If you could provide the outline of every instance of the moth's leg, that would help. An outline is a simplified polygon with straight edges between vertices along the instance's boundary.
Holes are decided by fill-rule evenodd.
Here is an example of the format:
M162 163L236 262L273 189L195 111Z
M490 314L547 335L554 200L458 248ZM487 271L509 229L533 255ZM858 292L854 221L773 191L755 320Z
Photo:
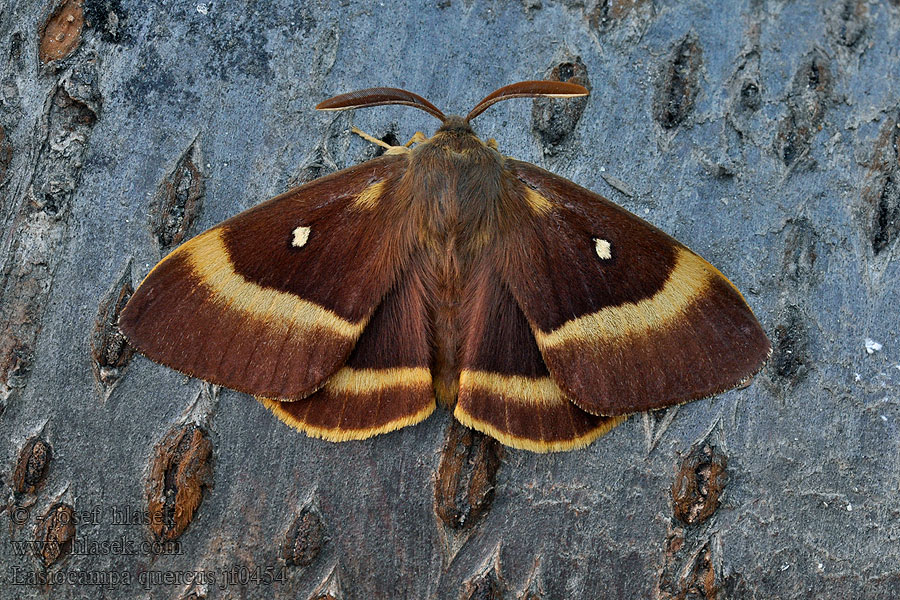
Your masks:
M368 134L360 130L354 126L351 128L351 132L356 134L363 138L364 140L382 147L388 149L395 148L382 140Z
M416 136L405 146L393 146L360 130L352 126L351 131L369 142L377 145L386 149L385 154L391 155L396 154L401 154L409 152L409 145L415 141Z
M415 143L421 143L428 140L426 135L420 131L416 131L411 138L404 146L408 148Z

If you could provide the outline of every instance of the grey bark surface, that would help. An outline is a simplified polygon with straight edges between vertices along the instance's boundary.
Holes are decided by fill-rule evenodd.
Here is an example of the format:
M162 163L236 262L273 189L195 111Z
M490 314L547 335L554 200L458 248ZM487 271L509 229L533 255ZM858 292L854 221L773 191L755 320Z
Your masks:
M361 2L85 0L82 9L43 1L15 0L0 10L0 295L0 599L63 598L895 598L900 596L900 284L900 7L896 0L681 2L642 0ZM406 107L381 107L341 115L315 113L314 104L334 94L384 84L421 93L447 113L463 113L501 84L557 75L584 75L593 89L581 112L516 100L494 106L474 124L482 138L495 137L503 154L536 163L610 198L667 231L712 262L740 288L774 342L773 358L748 387L673 409L633 417L584 450L546 456L505 448L454 426L450 412L439 408L425 423L365 441L333 444L295 433L247 395L212 387L129 353L114 331L116 308L169 247L298 183L369 158L376 151L348 128L405 141L416 131L434 132L436 121ZM86 21L71 52L63 49L74 26L60 5ZM141 523L156 500L168 511L166 523ZM67 56L43 63L41 45Z

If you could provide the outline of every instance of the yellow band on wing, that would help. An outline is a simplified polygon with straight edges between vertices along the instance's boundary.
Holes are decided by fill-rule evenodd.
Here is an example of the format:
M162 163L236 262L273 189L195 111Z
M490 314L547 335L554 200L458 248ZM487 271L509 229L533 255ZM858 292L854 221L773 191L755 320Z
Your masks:
M260 397L256 398L282 421L294 429L304 432L308 436L334 442L366 439L381 434L419 423L425 419L432 413L436 406L433 399L416 412L373 427L365 428L345 428L337 427L329 428L311 425L297 418L283 408L281 403L275 400Z
M422 367L410 367L379 369L355 369L345 366L327 380L325 387L328 391L334 394L364 394L390 388L406 388L421 387L430 388L432 381L430 369Z
M584 447L588 445L627 419L627 415L604 418L597 427L579 436L562 440L545 440L528 438L514 435L487 422L474 417L466 411L461 404L457 404L454 413L454 417L465 426L482 432L498 440L506 446L540 453L566 451Z
M508 399L515 402L535 405L552 406L558 406L569 401L559 387L550 377L534 378L530 377L505 375L481 371L463 370L460 375L460 388L461 392L467 389L478 390Z
M663 329L676 322L696 300L702 296L717 273L705 260L685 249L679 247L674 267L662 288L653 296L635 303L626 303L616 306L609 306L590 314L571 320L549 333L535 330L535 337L540 348L547 349L570 342L610 341Z
M353 339L358 338L367 324L367 319L357 322L346 320L330 310L293 294L257 285L236 272L219 228L215 228L198 236L177 250L173 254L184 254L194 274L211 292L215 298L234 310L242 312L276 327L292 328L299 332L322 331Z

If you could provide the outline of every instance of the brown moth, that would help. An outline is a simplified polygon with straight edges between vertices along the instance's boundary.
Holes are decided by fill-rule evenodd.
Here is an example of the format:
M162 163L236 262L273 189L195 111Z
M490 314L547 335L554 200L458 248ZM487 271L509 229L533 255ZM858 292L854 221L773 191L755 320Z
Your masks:
M415 136L408 145L391 147L384 155L300 186L223 222L174 250L149 273L121 314L120 327L134 347L152 359L183 372L255 396L286 423L312 436L334 441L366 438L423 421L440 401L463 423L514 447L537 451L560 451L585 446L633 413L703 398L737 386L759 371L770 352L770 342L736 287L705 260L663 232L597 194L536 166L501 155L493 141L481 141L469 122L495 102L515 97L575 97L589 94L581 85L533 80L507 86L486 97L465 117L447 116L423 98L401 89L375 88L338 96L319 104L318 109L337 110L388 104L417 106L443 122L433 137Z

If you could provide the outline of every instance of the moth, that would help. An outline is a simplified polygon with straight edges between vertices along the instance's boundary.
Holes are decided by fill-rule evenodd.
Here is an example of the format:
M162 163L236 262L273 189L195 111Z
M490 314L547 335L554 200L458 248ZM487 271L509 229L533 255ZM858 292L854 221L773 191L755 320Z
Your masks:
M536 166L500 154L495 140L481 141L470 122L497 101L523 97L569 98L588 95L586 88L565 82L527 81L506 86L485 97L466 117L445 114L419 95L393 88L373 88L337 96L319 104L317 109L338 110L397 104L421 108L442 122L433 137L418 134L405 146L390 146L382 156L307 183L237 215L184 243L151 270L120 315L119 327L133 346L148 357L184 373L255 396L284 422L312 436L336 441L367 438L421 422L441 403L462 423L513 447L542 452L584 447L632 414L711 396L744 383L762 367L772 346L738 289L708 262L660 230L599 195Z

